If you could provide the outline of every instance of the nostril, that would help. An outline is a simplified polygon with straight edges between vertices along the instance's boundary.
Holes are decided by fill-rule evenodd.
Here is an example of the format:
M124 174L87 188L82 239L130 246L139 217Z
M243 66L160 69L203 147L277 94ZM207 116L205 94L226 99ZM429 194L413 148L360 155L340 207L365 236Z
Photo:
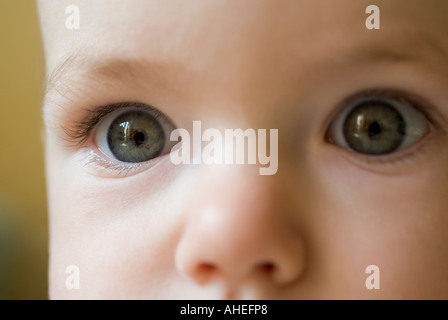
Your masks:
M218 270L217 266L211 263L199 263L194 269L194 277L196 281L200 284L204 284L212 280L216 275L216 271Z
M270 262L267 262L259 264L258 269L262 271L263 273L267 275L271 275L274 272L275 268L275 264Z
M199 271L209 273L213 272L216 268L213 264L209 263L201 263L198 267Z

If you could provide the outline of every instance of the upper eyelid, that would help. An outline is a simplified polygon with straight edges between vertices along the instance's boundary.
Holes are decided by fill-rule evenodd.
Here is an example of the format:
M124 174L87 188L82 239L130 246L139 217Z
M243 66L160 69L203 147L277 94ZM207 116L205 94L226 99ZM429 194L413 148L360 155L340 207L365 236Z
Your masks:
M401 101L410 104L422 113L437 130L447 131L446 126L443 126L437 119L441 117L430 103L417 95L399 89L381 88L376 88L372 89L367 89L358 91L354 94L350 95L339 102L324 122L324 132L327 139L328 128L337 115L354 102L363 98L384 97ZM104 117L110 113L120 109L133 108L142 109L151 113L156 119L166 121L172 124L171 120L161 112L152 106L139 102L120 102L106 105L105 105L86 110L88 114L83 120L77 123L72 128L64 128L66 135L77 145L84 143L88 138L90 133L93 129Z
M143 103L137 102L119 102L115 103L101 106L91 109L86 110L87 116L81 121L77 123L71 128L65 128L64 130L67 136L78 145L84 143L88 138L91 132L95 127L104 117L113 112L120 109L124 110L128 108L139 109L144 110L149 112L158 120L166 121L172 123L163 113L151 106Z

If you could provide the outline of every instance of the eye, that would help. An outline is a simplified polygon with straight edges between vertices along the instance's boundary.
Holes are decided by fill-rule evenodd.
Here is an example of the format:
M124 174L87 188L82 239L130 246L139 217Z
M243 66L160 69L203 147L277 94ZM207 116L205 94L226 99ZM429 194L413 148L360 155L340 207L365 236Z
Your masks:
M104 117L98 124L98 128L96 134L96 140L99 150L113 159L125 162L135 163L148 161L168 152L173 142L167 142L167 138L174 127L164 116L157 112L137 109L127 109L114 111Z
M373 96L356 99L351 103L339 114L335 118L331 124L328 132L328 136L331 142L341 147L349 149L358 153L370 155L382 155L389 154L413 144L424 136L429 130L427 118L411 104L405 100L378 96Z

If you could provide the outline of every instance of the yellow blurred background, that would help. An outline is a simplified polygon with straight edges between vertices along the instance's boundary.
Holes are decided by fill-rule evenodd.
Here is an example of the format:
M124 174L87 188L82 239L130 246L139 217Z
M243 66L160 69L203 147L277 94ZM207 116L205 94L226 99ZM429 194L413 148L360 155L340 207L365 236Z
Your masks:
M0 0L0 134L0 283L0 299L47 299L47 243L48 239L47 232L46 201L44 174L43 143L41 138L42 124L40 108L41 102L44 70L35 0Z

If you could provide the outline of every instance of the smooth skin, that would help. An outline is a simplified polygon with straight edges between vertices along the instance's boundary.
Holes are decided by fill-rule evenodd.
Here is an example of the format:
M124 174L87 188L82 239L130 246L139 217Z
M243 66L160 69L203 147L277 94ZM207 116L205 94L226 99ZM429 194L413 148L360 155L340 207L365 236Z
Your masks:
M46 125L46 158L50 223L50 298L65 299L382 299L448 298L448 132L448 35L448 2L412 0L375 1L381 10L381 30L367 30L365 9L372 1L346 0L252 0L234 1L176 0L164 1L72 0L68 1L38 0L48 77L43 112ZM127 174L93 163L101 157L93 135L77 144L66 133L86 118L86 110L122 101L138 101L154 107L167 116L176 127L191 130L193 120L201 120L204 128L279 129L279 170L274 176L260 176L255 165L172 165L168 153ZM342 101L354 93L373 88L394 88L423 98L428 115L429 132L413 145L379 161L345 149L326 139L326 132ZM65 29L66 7L73 4L80 8L80 30ZM368 265L377 265L380 270L380 290L368 290L365 285ZM80 290L66 289L66 266L77 265L80 271Z

